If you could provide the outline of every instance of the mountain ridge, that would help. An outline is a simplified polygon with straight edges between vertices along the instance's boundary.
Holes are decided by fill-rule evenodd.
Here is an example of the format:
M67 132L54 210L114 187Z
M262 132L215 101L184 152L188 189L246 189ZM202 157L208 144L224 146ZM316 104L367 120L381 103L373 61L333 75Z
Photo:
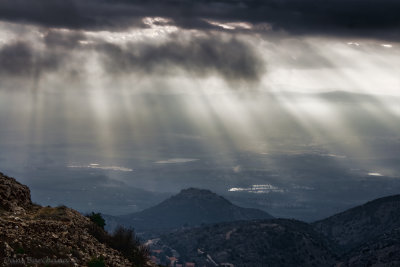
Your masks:
M139 231L166 230L178 229L184 227L192 227L204 224L216 223L220 222L241 220L264 219L268 219L273 218L273 216L261 210L256 209L239 207L233 204L228 200L206 189L190 188L181 190L178 194L172 196L158 204L152 207L136 213L113 217L105 216L109 223L115 224L114 220L118 221L123 225L129 227L133 227Z
M218 263L227 262L239 267L270 266L375 266L400 266L400 194L376 199L313 223L306 223L301 221L286 219L278 219L226 222L192 229L186 229L162 235L159 243L154 244L157 249L177 250L183 260L195 262L201 266L207 266L207 258L211 258ZM199 255L198 250L205 253Z

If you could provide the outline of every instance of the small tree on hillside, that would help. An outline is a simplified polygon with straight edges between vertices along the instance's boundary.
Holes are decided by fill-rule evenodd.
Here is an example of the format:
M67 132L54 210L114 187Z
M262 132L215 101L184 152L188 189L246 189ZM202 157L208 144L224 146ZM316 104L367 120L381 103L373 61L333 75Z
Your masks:
M105 224L106 224L104 219L101 214L102 213L96 213L92 212L92 213L87 215L88 218L94 223L103 229L104 229Z
M150 252L147 246L143 245L140 240L136 235L133 229L129 229L119 226L114 232L111 238L111 247L119 251L126 257L136 266L142 267L144 266L148 266L147 261L148 263Z

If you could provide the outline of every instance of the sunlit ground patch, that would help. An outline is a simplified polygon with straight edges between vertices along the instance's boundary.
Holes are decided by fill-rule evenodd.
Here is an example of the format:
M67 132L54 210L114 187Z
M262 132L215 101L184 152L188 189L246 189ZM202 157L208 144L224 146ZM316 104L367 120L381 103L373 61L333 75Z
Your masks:
M198 161L198 159L190 158L172 158L170 159L157 161L154 163L159 164L170 164L185 163L189 162Z
M376 172L369 172L368 175L371 176L384 176L380 173Z
M241 192L260 193L268 193L273 192L284 193L285 191L285 190L278 187L274 186L270 184L263 184L261 185L252 185L251 187L245 188L230 188L229 191L232 192Z
M92 163L88 165L70 165L66 167L71 168L87 168L104 170L117 171L128 172L132 172L133 170L134 169L118 166L101 166L100 164L94 163Z

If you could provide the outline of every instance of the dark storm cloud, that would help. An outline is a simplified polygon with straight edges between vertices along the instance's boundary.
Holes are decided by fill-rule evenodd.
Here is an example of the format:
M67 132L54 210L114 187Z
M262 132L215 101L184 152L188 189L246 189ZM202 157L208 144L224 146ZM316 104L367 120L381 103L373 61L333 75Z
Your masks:
M34 60L33 59L33 54L31 48L27 44L20 42L4 46L0 51L0 74L17 75L24 75L31 74L33 69Z
M43 73L59 71L75 73L84 75L83 64L74 62L78 59L71 60L74 51L86 53L85 51L99 53L103 67L110 76L128 75L134 73L144 75L167 75L177 71L183 71L198 77L204 77L208 75L217 74L228 82L257 82L265 71L265 63L252 46L236 38L223 38L218 35L209 34L202 37L183 38L180 34L176 34L163 43L141 42L132 42L125 44L115 44L99 41L95 44L83 45L79 42L86 40L84 36L78 33L70 32L49 31L43 37L43 42L45 49L36 48L27 42L17 42L0 46L0 75L15 77L40 77Z
M384 38L399 38L400 16L400 2L396 0L327 0L323 1L315 0L272 0L268 1L254 0L233 1L221 0L151 0L147 1L131 0L88 0L84 1L72 0L1 0L0 5L0 20L38 24L48 27L60 27L78 29L99 29L120 30L130 27L141 27L145 26L140 19L146 16L162 16L172 18L175 24L185 28L208 28L217 27L207 23L204 19L226 21L244 21L254 23L269 23L274 31L283 30L293 34L317 34L354 35Z
M71 32L47 31L43 36L44 49L39 49L27 41L18 41L7 44L0 47L0 75L15 77L37 77L46 72L52 72L60 70L67 62L69 57L75 48L82 49L80 42L85 40L85 37L81 33Z
M215 36L208 36L206 37L194 37L187 40L180 40L178 37L161 44L138 43L130 44L124 47L119 46L112 44L104 44L99 49L103 52L104 60L104 66L109 73L118 74L125 74L135 72L142 72L145 74L168 74L177 68L182 69L197 76L205 76L212 73L217 73L228 81L235 81L242 80L247 82L252 81L258 81L260 77L264 72L264 62L256 52L247 44L234 38L226 40Z
M35 50L28 44L24 42L16 42L11 44L6 45L0 48L0 75L15 76L24 76L39 75L43 71L56 70L61 62L61 57L53 53L47 53L43 54Z
M104 0L90 0L86 1L70 0L2 0L0 3L0 19L8 21L39 24L48 27L52 27L76 29L87 29L124 28L132 25L132 23L140 18L143 12L137 10L134 5L108 1Z

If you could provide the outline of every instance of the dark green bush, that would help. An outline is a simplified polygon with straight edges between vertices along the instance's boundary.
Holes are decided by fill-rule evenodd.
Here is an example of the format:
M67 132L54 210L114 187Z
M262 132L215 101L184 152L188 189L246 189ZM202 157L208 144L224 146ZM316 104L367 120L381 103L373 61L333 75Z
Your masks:
M94 223L103 229L104 229L105 224L106 224L104 219L101 214L102 213L96 213L92 212L92 213L87 215L88 218Z
M92 223L88 228L89 233L94 237L100 242L104 244L109 244L111 239L111 236L102 228L96 224L94 223Z
M106 265L104 261L104 258L102 257L98 257L100 258L93 258L89 261L87 265L89 266L87 267L105 267Z
M141 243L139 238L137 237L132 229L128 229L121 226L116 229L111 235L106 232L99 226L94 223L89 227L89 233L99 241L122 253L122 255L130 261L136 267L143 267L148 266L147 261L148 263L150 253L148 248Z
M25 252L25 250L21 247L19 247L14 251L18 254L24 254Z
M114 231L111 237L111 242L110 246L115 249L119 251L129 260L136 266L142 267L143 266L147 266L147 262L149 259L149 255L150 253L148 248L141 243L139 238L137 237L132 229L128 229L121 226Z

